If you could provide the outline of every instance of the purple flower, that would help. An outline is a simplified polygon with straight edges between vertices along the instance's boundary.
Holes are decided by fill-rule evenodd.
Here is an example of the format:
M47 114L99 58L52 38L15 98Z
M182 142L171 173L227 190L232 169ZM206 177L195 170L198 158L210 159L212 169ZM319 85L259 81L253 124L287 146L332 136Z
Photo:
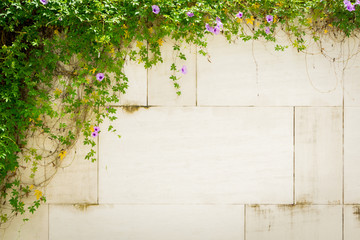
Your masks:
M193 17L194 15L194 13L193 13L189 11L189 12L186 13L188 17Z
M223 25L220 19L220 18L217 17L216 20L217 25L216 25L215 29L216 27L219 28L219 30L223 28Z
M265 33L268 34L270 34L270 28L268 27L265 28Z
M99 73L96 75L96 78L98 81L102 81L103 80L105 76L104 73Z
M183 74L187 74L188 70L185 64L181 69L181 71Z
M271 15L267 15L266 18L267 22L269 22L269 23L273 21L273 16Z
M48 0L40 0L40 2L44 5L48 4Z
M346 5L347 10L350 11L355 11L355 6L350 3L351 4Z
M360 0L357 0L354 5L360 5Z
M96 126L95 125L94 130L95 132L99 132L100 131L100 127Z
M160 9L159 6L155 5L152 5L152 12L156 14L159 14L160 13Z
M241 18L243 17L243 13L241 12L240 12L236 14L236 17Z
M98 136L98 132L92 132L91 136L94 137L94 138Z
M348 11L355 11L355 5L359 4L358 3L358 0L353 6L349 0L345 0L343 1L344 5Z
M207 25L206 23L205 27L207 31L211 32L211 28L208 23Z
M213 28L213 32L216 36L217 35L220 33L220 28L221 27L217 26Z

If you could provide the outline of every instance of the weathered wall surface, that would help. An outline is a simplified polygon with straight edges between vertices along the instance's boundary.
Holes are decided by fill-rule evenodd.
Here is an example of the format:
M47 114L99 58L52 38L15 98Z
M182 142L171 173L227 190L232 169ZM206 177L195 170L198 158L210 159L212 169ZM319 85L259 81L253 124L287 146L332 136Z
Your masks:
M209 59L196 54L196 48L187 46L187 62L177 62L177 66L187 65L189 73L181 77L182 95L177 97L171 81L169 68L174 57L170 40L163 45L165 63L148 70L134 63L129 64L126 69L130 82L128 94L121 97L121 104L141 106L131 108L118 106L118 119L114 123L122 138L102 130L98 139L98 162L93 164L82 159L87 150L78 146L75 154L64 159L64 167L60 170L46 190L48 202L24 225L19 217L5 232L2 239L51 240L77 239L82 240L115 239L140 240L276 240L360 240L360 62L356 53L359 47L359 41L351 39L341 43L327 41L320 46L311 46L306 55L290 48L282 52L275 52L273 44L258 42L237 42L230 45L219 35L209 40ZM104 130L110 123L106 122L100 127Z

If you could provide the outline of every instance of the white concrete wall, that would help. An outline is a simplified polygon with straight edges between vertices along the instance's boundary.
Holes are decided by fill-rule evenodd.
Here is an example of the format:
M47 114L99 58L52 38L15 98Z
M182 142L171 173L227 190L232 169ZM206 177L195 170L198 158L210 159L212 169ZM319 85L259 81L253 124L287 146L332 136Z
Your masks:
M69 166L60 170L46 191L48 202L24 225L19 218L2 235L4 240L22 239L27 240L63 240L67 239L86 240L111 239L144 240L328 240L359 240L360 235L360 63L357 58L358 41L351 39L343 43L324 42L325 58L316 46L311 46L307 55L290 48L282 52L274 52L272 43L256 42L237 42L230 45L219 35L209 40L210 59L197 55L195 47L186 46L187 62L177 62L179 67L186 63L190 73L181 77L182 95L177 97L171 81L169 67L173 58L171 40L164 44L164 64L147 70L134 63L128 65L126 69L130 82L128 94L121 97L121 104L142 106L133 109L118 107L118 119L114 123L122 138L102 130L98 143L98 163L91 163L82 159L86 150L78 146L75 162L71 156L64 160ZM106 122L100 127L104 130L110 123Z

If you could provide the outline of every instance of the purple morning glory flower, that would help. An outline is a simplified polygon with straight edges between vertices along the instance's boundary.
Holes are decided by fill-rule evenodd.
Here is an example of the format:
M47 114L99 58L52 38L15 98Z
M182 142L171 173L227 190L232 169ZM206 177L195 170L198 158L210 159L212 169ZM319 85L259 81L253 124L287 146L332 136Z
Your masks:
M357 0L354 5L360 5L360 0Z
M347 10L350 11L355 11L355 6L350 3L351 4L346 5Z
M155 5L152 5L152 12L156 14L159 14L160 13L160 9L159 6Z
M211 27L208 25L210 24L206 24L205 27L207 31L212 32L210 31Z
M220 19L220 18L217 17L216 19L216 23L217 23L216 27L220 29L219 30L223 28L223 25Z
M94 138L98 136L98 132L92 132L91 136L94 137Z
M189 12L186 13L188 17L193 17L194 15L194 13L193 13L189 11Z
M95 132L99 132L100 131L100 127L96 126L95 125L94 130Z
M60 21L64 20L60 17L57 19Z
M99 73L96 75L96 78L98 81L102 81L103 80L105 76L104 73Z
M241 18L243 17L243 13L241 12L240 12L236 14L236 17Z
M345 0L343 1L344 5L348 11L355 11L355 5L359 2L357 1L353 6L349 0Z
M213 28L213 32L216 36L217 35L220 33L220 28L221 27L217 26Z
M48 4L48 0L40 0L40 2L44 5Z
M270 34L270 28L268 27L265 28L265 33L268 34Z
M267 15L266 18L267 22L269 22L269 23L273 21L273 16L271 15Z
M188 70L185 64L181 69L181 71L183 74L187 74Z

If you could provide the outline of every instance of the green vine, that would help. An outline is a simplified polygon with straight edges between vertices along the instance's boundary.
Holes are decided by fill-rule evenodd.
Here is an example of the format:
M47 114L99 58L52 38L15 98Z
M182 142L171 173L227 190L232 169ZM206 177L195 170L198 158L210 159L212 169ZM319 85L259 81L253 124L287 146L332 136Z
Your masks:
M305 35L309 35L316 41L326 34L340 39L358 34L360 23L357 13L360 8L360 2L326 0L256 0L244 1L238 0L220 1L204 0L197 1L189 0L131 0L2 0L0 4L0 70L0 226L17 214L32 213L46 200L43 190L69 151L80 137L84 139L83 143L92 147L85 159L96 161L95 139L105 129L99 129L99 125L106 118L115 120L116 109L110 105L119 102L118 95L124 94L128 86L128 80L123 70L127 60L136 61L147 69L162 61L161 47L170 37L177 43L173 46L177 59L186 60L186 56L180 47L182 43L196 45L200 54L206 55L206 36L222 34L230 41L235 37L244 41L260 39L276 42L276 30L281 29L287 33L292 42L292 46L302 52L306 47ZM178 66L175 61L169 70L169 81L173 82L177 95L181 94L181 75L188 72L187 65ZM53 168L52 174L41 180L36 179L39 169ZM32 140L39 138L50 140L51 147L41 147L34 145ZM278 45L274 48L281 51L288 46ZM32 204L24 204L27 198L33 199ZM106 130L115 132L115 128L111 126Z

